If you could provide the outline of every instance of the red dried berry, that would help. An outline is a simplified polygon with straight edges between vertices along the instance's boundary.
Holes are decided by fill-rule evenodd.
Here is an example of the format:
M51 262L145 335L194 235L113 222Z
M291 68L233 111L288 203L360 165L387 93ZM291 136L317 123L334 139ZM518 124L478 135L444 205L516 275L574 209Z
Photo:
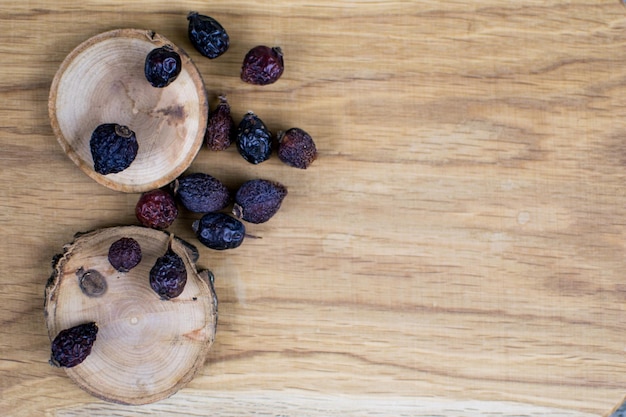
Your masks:
M181 257L171 249L171 241L165 254L157 259L150 272L149 278L151 287L160 297L166 300L177 297L183 292L187 279L187 274L185 264Z
M263 45L259 45L251 49L246 55L243 61L241 73L241 79L245 82L257 85L265 85L274 83L280 78L284 70L284 63L282 51L280 47L275 47L271 48Z
M55 366L68 368L73 367L83 362L90 355L98 330L96 323L91 322L89 323L81 324L68 329L62 330L54 339L51 346L51 354L50 363Z
M306 132L299 128L292 128L278 135L278 155L280 160L290 166L302 169L306 169L317 157L317 152L315 144L311 136Z
M178 215L178 210L174 199L171 194L161 189L157 189L145 193L141 196L136 205L135 212L137 218L144 226L156 229L166 229L174 222Z
M238 190L235 197L235 203L232 213L237 217L251 223L262 223L268 221L279 209L283 200L287 194L287 188L281 184L277 182L261 179L256 179L245 182Z
M140 245L135 239L128 237L124 237L113 242L109 248L108 259L111 265L118 271L123 272L127 272L139 264L142 258L142 253Z
M219 97L220 102L214 112L210 113L207 128L205 135L205 141L209 149L215 151L221 151L227 149L231 144L235 136L235 124L230 112L230 107L224 95Z

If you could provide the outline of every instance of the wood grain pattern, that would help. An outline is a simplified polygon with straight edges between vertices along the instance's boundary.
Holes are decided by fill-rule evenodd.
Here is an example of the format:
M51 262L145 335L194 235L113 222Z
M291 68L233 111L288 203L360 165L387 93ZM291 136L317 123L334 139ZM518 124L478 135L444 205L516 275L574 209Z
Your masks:
M0 284L0 415L131 415L145 411L157 415L205 415L212 407L226 415L252 414L253 410L274 415L410 415L530 415L605 416L623 399L626 389L625 333L626 167L626 9L617 1L399 1L217 2L123 1L55 2L37 1L0 4L0 148L0 179L4 200L1 211ZM50 259L78 231L136 222L133 211L138 195L112 192L89 179L64 155L52 132L47 115L49 84L66 54L91 35L121 27L154 29L187 50L201 71L214 107L219 94L227 94L236 119L253 109L274 132L298 125L315 137L320 156L308 171L293 170L274 158L259 166L247 165L233 148L220 154L202 150L190 169L213 174L233 188L250 178L261 177L283 182L290 190L279 214L268 223L248 228L258 238L229 253L201 250L199 265L214 271L221 312L216 339L205 366L189 386L168 400L137 409L103 403L78 389L64 374L48 365L49 343L43 318L43 289L50 272ZM186 14L192 9L213 15L229 30L232 41L230 51L214 62L201 58L186 41ZM244 84L238 78L240 62L248 48L261 43L282 46L287 67L279 83L261 88ZM191 242L191 214L184 214L171 230Z

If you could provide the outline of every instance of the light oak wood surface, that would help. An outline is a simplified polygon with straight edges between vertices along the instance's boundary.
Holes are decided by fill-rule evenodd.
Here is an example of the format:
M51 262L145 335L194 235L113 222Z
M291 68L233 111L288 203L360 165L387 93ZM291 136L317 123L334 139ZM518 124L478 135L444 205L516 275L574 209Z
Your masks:
M0 231L0 297L0 414L9 416L254 415L307 416L337 415L478 416L607 416L626 395L626 10L619 0L541 1L249 1L47 1L0 2ZM169 230L200 247L200 266L212 269L220 305L216 340L196 378L174 396L154 404L131 407L101 401L80 390L62 370L48 365L50 344L43 315L44 288L51 271L50 261L76 233L108 226L137 224L133 210L139 194L115 192L91 180L64 154L50 127L47 105L51 81L65 56L84 39L108 30L125 27L155 30L186 50L200 69L214 108L219 94L227 94L236 120L252 109L275 132L296 126L308 131L317 143L319 158L307 171L284 166L276 156L256 167L244 161L233 146L221 154L202 149L188 171L213 174L232 188L253 177L282 181L290 191L279 213L267 223L247 227L258 239L249 239L237 250L217 252L199 246L190 227L196 215L184 212ZM217 18L231 34L231 48L214 62L200 56L186 39L187 13L193 9ZM276 84L259 88L238 79L244 53L259 43L284 49L286 72Z

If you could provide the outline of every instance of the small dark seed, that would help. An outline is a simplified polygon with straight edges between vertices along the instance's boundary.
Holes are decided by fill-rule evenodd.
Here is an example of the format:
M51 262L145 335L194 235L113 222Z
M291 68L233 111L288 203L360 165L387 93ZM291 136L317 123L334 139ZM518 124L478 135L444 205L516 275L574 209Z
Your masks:
M129 167L136 157L138 150L138 143L134 132L127 127L114 123L100 124L93 132L90 141L90 148L95 170L99 174L104 175L121 172Z
M281 206L283 200L287 194L287 188L283 185L277 182L261 179L254 179L246 182L240 186L235 196L235 204L233 208L233 214L237 217L251 223L262 223L267 221L274 216Z
M238 220L226 214L218 212L219 213L209 213L193 223L192 227L198 239L201 243L209 248L217 250L223 250L236 248L240 246L244 239L245 235L245 226Z
M124 237L113 242L109 248L108 259L112 266L118 271L123 272L127 272L139 264L142 258L142 253L140 245L135 239L128 237Z
M167 45L162 47L154 49L148 53L146 57L144 70L146 78L153 87L160 88L165 87L175 80L181 72L182 66L180 55Z
M248 112L243 118L238 127L237 136L237 148L241 156L247 161L253 164L258 164L270 158L272 150L272 138L271 133L267 128L261 119L252 112Z
M106 293L108 286L105 277L99 272L93 269L85 271L81 266L76 273L81 291L86 295L90 297L99 297Z
M70 368L82 363L90 354L97 335L98 328L95 322L81 324L68 329L62 330L54 339L51 345L51 356L50 363L56 366Z
M271 48L262 44L251 49L246 55L243 61L241 72L241 79L248 83L258 85L265 85L274 83L280 78L284 70L284 63L282 51L280 47L275 47Z

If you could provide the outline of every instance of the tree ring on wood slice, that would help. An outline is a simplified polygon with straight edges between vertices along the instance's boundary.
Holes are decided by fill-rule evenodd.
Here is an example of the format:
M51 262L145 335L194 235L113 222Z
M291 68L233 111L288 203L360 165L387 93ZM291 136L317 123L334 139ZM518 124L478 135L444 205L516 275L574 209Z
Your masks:
M201 368L215 337L217 318L217 298L207 271L200 272L196 269L193 246L177 238L172 239L172 250L183 259L187 272L187 282L181 295L170 300L164 300L152 290L149 281L149 273L157 258L166 252L170 239L169 233L138 226L123 226L102 229L78 235L74 241L64 247L64 252L54 258L53 272L45 288L45 318L51 342L60 331L87 322L95 322L99 330L90 354L83 362L73 368L64 368L68 376L84 390L97 397L112 402L137 405L151 403L170 396L186 385ZM108 262L108 249L112 243L122 237L131 237L139 243L142 250L142 261L128 272L118 272ZM106 290L93 297L80 287L85 271L99 274L106 282Z
M81 43L64 59L51 84L48 107L51 125L59 143L69 158L94 180L111 189L126 192L144 192L166 185L182 174L191 164L202 146L208 118L208 103L206 90L200 73L186 52L164 37L152 31L135 29L118 29L99 34ZM138 152L131 164L121 172L102 175L95 171L90 145L91 136L96 127L105 123L115 123L126 126L136 133ZM167 45L181 56L182 68L177 78L165 88L155 88L146 80L144 68L146 55L154 49Z

